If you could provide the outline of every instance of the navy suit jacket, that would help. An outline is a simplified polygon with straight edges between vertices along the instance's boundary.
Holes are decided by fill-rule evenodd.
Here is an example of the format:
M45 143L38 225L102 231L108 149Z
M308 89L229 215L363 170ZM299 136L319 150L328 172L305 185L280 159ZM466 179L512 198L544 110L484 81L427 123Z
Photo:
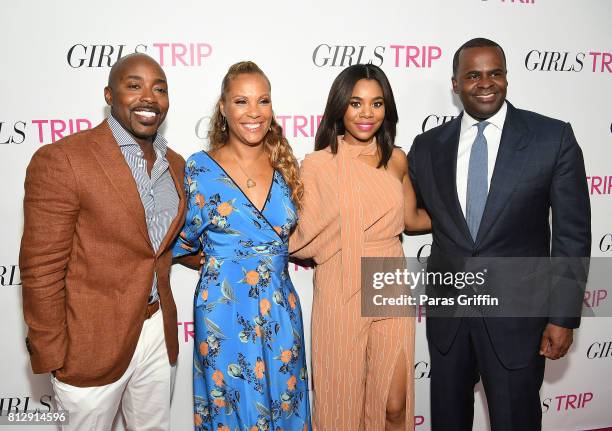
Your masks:
M507 102L508 108L485 208L476 240L472 239L457 196L456 175L457 155L462 115L451 121L428 131L416 137L409 153L410 176L419 202L431 215L433 240L428 266L440 271L449 270L444 264L458 258L475 256L490 257L589 257L591 247L590 204L582 153L569 124L528 111L517 109ZM505 366L512 369L526 366L538 350L543 330L547 322L569 328L577 328L580 322L579 317L486 318L485 324L496 353ZM450 349L461 320L457 318L427 318L427 335L430 342L444 354ZM582 298L574 296L573 300L579 309ZM552 210L552 229L549 221Z

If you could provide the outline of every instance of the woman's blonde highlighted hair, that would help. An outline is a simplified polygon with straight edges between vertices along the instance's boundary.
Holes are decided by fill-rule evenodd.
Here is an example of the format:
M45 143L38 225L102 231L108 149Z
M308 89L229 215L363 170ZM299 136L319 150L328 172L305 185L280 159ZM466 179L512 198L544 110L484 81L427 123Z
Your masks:
M291 191L291 198L295 206L300 209L303 192L303 186L299 177L299 167L291 147L283 134L282 128L273 116L270 128L264 138L264 144L269 156L271 166L280 172ZM228 70L222 82L220 98L216 104L213 115L210 121L208 136L210 149L216 150L227 144L229 137L226 120L222 114L220 105L225 96L231 80L242 74L258 74L264 77L270 86L268 78L254 62L244 61L233 64Z

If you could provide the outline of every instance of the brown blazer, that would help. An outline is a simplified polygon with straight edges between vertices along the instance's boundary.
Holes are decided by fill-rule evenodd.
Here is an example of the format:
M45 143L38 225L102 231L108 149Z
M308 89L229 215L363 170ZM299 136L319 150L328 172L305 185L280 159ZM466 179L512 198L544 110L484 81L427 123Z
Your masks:
M172 150L166 151L171 174L180 198L178 213L156 254L149 239L143 206L133 176L105 120L94 129L81 132L40 148L33 156L26 173L24 207L24 227L19 260L22 282L24 317L28 327L27 345L34 374L55 371L58 379L71 385L84 387L105 385L118 380L126 370L135 350L143 324L154 271L157 273L158 287L163 313L165 340L170 363L176 363L178 351L177 313L169 282L169 272L172 259L171 246L183 223L185 204L183 187L184 159Z

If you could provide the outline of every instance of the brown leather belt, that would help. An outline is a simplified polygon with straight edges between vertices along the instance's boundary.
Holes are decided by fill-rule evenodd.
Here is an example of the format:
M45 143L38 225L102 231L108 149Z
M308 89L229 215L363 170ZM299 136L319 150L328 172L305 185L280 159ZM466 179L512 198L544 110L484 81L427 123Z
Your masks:
M159 300L155 302L147 305L146 311L145 314L145 319L148 319L159 310L160 306L160 304Z

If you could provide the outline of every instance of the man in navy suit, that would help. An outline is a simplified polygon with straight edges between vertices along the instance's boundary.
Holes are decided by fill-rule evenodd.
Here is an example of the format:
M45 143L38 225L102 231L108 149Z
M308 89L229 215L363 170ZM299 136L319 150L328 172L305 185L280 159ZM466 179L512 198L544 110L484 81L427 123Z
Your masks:
M517 109L505 100L507 87L505 54L498 44L487 39L480 38L467 41L454 55L452 84L464 107L464 112L457 118L416 137L409 155L410 174L419 201L428 211L432 219L433 242L427 270L444 271L454 267L452 262L474 256L489 258L525 257L534 258L591 256L590 206L582 153L569 124L528 111ZM431 411L433 431L471 430L473 421L474 386L481 377L487 398L492 431L541 430L541 408L539 394L544 374L545 358L558 359L566 354L572 343L573 331L580 323L579 314L553 313L545 317L487 317L474 308L456 317L428 317L427 335L431 359ZM575 293L558 297L553 301L563 309L580 309L581 296ZM501 293L501 287L491 282L488 291ZM515 272L524 274L526 270L519 266ZM552 210L552 231L549 221Z

